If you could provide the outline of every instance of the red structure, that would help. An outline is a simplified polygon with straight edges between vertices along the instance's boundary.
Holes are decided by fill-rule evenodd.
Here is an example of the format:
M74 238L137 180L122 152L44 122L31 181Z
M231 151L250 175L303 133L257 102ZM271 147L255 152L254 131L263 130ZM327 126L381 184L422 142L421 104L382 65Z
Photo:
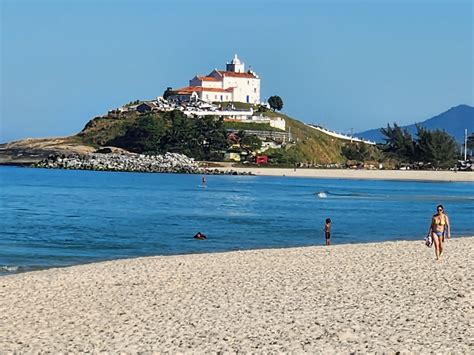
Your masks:
M257 155L256 158L256 164L267 164L268 162L268 156L262 155Z

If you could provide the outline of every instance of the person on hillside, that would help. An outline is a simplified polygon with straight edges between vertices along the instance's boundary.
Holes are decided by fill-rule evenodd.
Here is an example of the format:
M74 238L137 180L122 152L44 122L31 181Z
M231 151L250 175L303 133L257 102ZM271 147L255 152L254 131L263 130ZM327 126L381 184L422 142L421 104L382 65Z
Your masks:
M324 231L325 235L325 245L330 245L331 243L330 239L331 235L331 219L329 218L328 217L325 221Z
M432 236L435 248L435 253L437 261L441 256L443 254L445 237L451 240L451 233L450 224L448 216L444 213L444 209L443 205L437 205L437 212L432 216L431 223L429 229L428 234Z

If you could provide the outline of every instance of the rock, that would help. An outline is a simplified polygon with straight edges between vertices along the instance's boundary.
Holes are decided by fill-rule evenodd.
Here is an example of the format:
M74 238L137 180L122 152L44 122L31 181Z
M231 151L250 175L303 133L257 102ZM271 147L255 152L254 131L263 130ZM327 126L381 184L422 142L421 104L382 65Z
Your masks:
M106 154L112 153L112 149L109 147L104 147L97 149L95 153L99 153Z
M227 174L238 175L235 171L222 172L217 170L208 170L199 166L199 165L194 159L178 153L167 153L164 155L150 155L127 153L116 153L111 149L106 147L97 152L83 155L74 154L69 156L59 155L50 155L45 159L34 165L34 167L44 168L59 169L93 170L102 171L118 171L141 172L178 173L205 174Z

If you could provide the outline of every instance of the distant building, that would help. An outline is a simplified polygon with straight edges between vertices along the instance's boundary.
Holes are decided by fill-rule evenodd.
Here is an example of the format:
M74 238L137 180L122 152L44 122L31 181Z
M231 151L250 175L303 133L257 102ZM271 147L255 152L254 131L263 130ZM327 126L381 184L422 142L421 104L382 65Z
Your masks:
M224 121L230 122L234 121L244 123L257 123L268 124L272 127L277 128L283 131L287 130L286 129L286 122L283 118L279 117L255 116L253 112L249 115L242 115L244 114L238 115L234 114L233 116L229 115L224 116Z
M233 161L237 162L241 161L241 155L239 153L235 152L226 152L224 156L224 160L227 161Z
M157 108L156 104L155 104L151 102L145 102L136 106L136 111L141 112L139 113L149 112Z
M215 69L211 73L206 76L196 76L189 81L189 86L172 90L168 99L184 101L191 101L194 99L198 99L209 102L222 102L229 101L256 104L260 104L260 79L256 73L250 70L245 73L245 64L239 60L237 53L229 64L227 63L225 71Z

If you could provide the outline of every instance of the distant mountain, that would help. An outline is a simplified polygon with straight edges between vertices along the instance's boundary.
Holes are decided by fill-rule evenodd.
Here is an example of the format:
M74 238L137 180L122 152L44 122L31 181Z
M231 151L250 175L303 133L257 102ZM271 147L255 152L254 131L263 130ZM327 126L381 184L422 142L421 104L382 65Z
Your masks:
M429 130L433 130L437 129L444 130L455 138L457 142L462 142L464 138L464 130L468 128L468 134L471 134L474 130L474 107L466 105L458 105L441 114L419 123L421 125ZM384 142L383 136L379 129L374 129L355 134L355 136L366 139L378 142ZM416 124L405 126L402 127L406 129L415 137L416 133Z

